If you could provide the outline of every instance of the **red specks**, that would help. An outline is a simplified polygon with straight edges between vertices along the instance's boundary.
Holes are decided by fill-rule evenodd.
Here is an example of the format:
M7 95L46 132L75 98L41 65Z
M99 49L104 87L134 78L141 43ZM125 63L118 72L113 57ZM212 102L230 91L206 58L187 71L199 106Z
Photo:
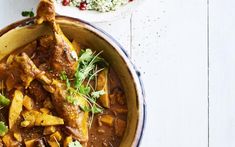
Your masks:
M62 3L65 7L66 6L69 5L70 1L71 0L63 0Z
M85 2L81 2L79 8L81 10L86 10L87 6L87 3Z

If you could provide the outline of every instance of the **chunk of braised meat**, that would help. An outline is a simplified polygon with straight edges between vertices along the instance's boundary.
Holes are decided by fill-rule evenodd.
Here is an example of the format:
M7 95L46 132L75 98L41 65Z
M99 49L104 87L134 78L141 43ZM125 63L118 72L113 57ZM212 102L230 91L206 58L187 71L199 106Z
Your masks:
M1 63L0 66L0 79L2 79L6 76L7 66L5 63Z
M21 51L25 52L29 57L32 57L35 52L35 50L36 50L38 45L37 42L38 41L34 41L30 43L23 47Z
M66 43L63 37L64 36L58 35L60 34L55 34L56 43L53 49L52 48L51 57L51 64L54 70L60 74L63 70L64 71L69 75L67 76L72 77L74 74L76 70L77 64L76 58L77 58L76 52L71 48L71 46Z
M12 90L12 89L17 87L18 85L19 87L20 81L20 73L19 75L20 71L15 67L17 66L13 64L9 64L1 63L0 66L0 79L5 79L5 84L7 92L8 91Z
M53 0L40 0L40 2L37 9L37 23L41 24L44 20L45 21L51 22L55 20L55 9L53 5Z
M38 7L37 12L37 23L40 24L44 22L44 21L49 23L54 34L53 37L54 45L51 52L50 61L51 65L53 68L55 72L60 73L63 71L67 73L69 77L73 76L76 70L77 66L77 56L76 52L71 43L66 37L61 30L59 26L59 25L56 24L55 19L55 9L52 0L41 0Z
M33 81L32 81L28 89L29 93L33 96L32 99L33 97L36 101L37 102L42 103L49 95L49 94L43 87L40 82L39 82L35 80Z
M53 45L53 36L47 35L43 36L38 39L38 44L37 48L31 58L34 62L36 65L37 66L42 65L40 64L45 64L49 65L49 62L48 61L51 55L50 56L51 49Z
M37 147L45 147L49 146L48 143L47 143L45 138L41 138L36 140L35 139L34 146Z
M64 120L65 121L66 129L71 134L82 143L86 144L88 140L88 125L89 113L85 112L80 109L79 105L84 106L88 105L86 101L79 95L72 95L81 103L78 105L75 105L67 101L67 93L68 93L67 89L66 84L54 79L50 79L44 72L40 71L29 57L24 52L20 55L15 57L14 61L18 64L25 76L30 76L30 79L35 79L39 80L42 84L44 89L51 93L52 101L57 112Z
M111 94L110 95L111 104L116 104L117 103L121 105L125 105L126 101L125 100L125 96L123 90L118 87L113 89Z
M123 136L123 135L125 131L126 126L126 122L125 121L118 118L117 117L114 123L115 130L115 134L120 137Z
M53 36L51 35L46 35L39 38L39 45L45 49L49 49L51 46L52 44L53 46Z

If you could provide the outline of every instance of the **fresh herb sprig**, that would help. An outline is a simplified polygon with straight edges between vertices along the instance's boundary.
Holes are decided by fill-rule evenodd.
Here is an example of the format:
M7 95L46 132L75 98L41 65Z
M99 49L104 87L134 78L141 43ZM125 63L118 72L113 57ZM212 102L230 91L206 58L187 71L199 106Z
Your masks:
M98 104L97 103L98 98L104 94L105 94L104 90L98 91L94 90L97 88L93 88L90 84L91 80L97 78L97 74L103 70L103 68L99 69L97 68L98 64L100 66L106 66L108 65L106 61L98 56L103 52L98 52L100 53L96 54L89 49L84 50L86 51L82 50L78 60L78 66L73 80L73 84L72 85L67 75L66 72L62 72L60 76L60 79L66 82L67 88L67 96L66 98L68 102L74 105L79 105L79 100L76 96L80 96L80 98L84 98L87 102L89 106L81 106L80 104L80 108L84 111L93 113L92 114L92 120L94 115L94 114L103 112L103 108Z
M3 121L0 121L0 136L4 136L8 131L8 125L7 127Z
M66 81L66 86L69 87L71 86L70 81L68 78L68 77L65 71L62 71L60 75L60 79L64 81Z
M77 141L70 142L68 146L69 147L82 147L81 143L80 142L76 140Z
M3 108L4 106L8 106L10 103L10 99L9 99L5 96L4 95L4 90L3 89L4 85L2 80L1 82L1 86L2 90L1 88L0 99L0 107Z

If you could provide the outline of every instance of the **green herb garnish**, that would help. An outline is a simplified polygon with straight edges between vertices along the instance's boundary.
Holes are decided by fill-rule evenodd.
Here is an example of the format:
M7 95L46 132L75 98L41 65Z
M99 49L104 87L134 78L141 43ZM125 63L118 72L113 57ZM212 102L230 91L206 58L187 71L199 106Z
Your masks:
M68 144L70 145L67 146L72 147L82 147L82 146L80 142L76 140L77 141L74 141Z
M34 13L31 9L31 11L22 11L21 15L24 17L34 17Z
M103 70L105 68L98 68L99 65L99 67L103 67L108 65L106 61L102 58L98 57L101 53L96 54L90 49L85 49L87 50L82 50L79 56L78 62L78 66L73 79L71 79L71 83L67 75L64 71L60 74L60 78L61 80L66 82L67 88L67 93L66 100L70 103L74 105L78 105L83 111L87 112L91 112L92 116L91 114L90 127L94 116L94 114L101 113L103 112L103 108L98 104L96 103L100 96L101 96L106 93L105 92L104 90L99 91L95 91L97 90L91 86L93 84L90 84L91 80L94 80L94 82L97 82L97 74ZM86 101L88 105L81 105L83 104L81 100L81 99L86 100ZM96 83L95 86L96 88Z
M3 121L0 121L0 136L3 136L8 132L8 128Z
M91 89L89 86L87 86L81 85L79 88L79 92L84 95L88 95L90 93Z
M104 63L106 66L107 64L103 58L98 57L101 53L101 52L95 55L91 50L92 49L86 49L86 51L82 51L82 52L78 60L79 64L78 68L75 74L75 80L74 85L77 89L81 86L85 79L90 77L91 75L96 76L91 72L95 70L96 64L98 64L100 62Z
M63 71L62 73L61 71L60 78L61 80L66 81L66 86L69 87L71 86L70 82L65 71Z
M98 107L95 105L91 108L91 112L94 114L98 113L102 113L103 111L103 109Z
M99 90L101 91L95 91L91 93L91 95L92 97L97 99L101 96L105 94L105 91L103 90Z
M0 94L0 105L3 106L8 106L10 104L10 100L4 96L5 95Z

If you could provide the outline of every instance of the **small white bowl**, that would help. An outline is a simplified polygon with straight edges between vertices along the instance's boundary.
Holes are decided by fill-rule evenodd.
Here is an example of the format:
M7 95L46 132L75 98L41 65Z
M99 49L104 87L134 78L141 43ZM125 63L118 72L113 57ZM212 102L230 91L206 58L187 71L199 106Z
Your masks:
M118 10L107 12L101 12L89 10L79 10L79 8L75 7L67 6L63 6L61 2L57 2L55 3L56 13L60 15L68 16L81 19L86 21L89 22L104 22L114 20L118 18L123 17L127 15L132 13L143 0L134 0L131 2L118 8L116 9Z

